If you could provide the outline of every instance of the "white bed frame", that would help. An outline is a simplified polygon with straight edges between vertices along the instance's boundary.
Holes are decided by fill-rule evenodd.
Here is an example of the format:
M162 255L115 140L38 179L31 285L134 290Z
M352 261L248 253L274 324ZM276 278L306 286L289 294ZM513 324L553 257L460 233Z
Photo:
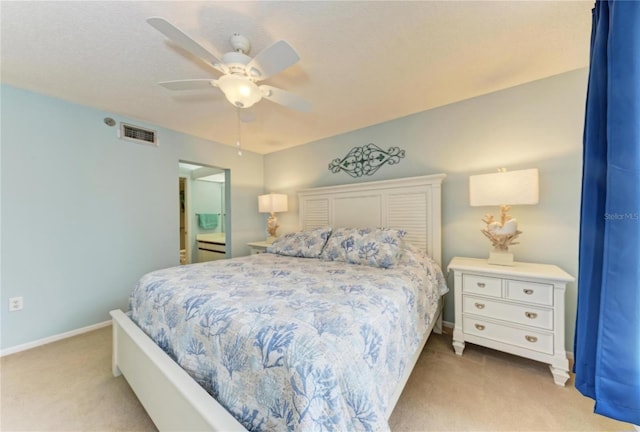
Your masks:
M308 229L320 226L347 227L378 227L401 228L407 231L406 239L428 252L431 257L441 264L441 184L446 175L445 174L317 188L304 190L299 193L299 212L301 229ZM113 376L124 375L127 381L159 430L202 431L247 431L244 427L199 385L120 310L113 310L111 314L113 321ZM412 358L390 402L386 415L390 416L432 330L440 334L442 321L442 299L437 315Z

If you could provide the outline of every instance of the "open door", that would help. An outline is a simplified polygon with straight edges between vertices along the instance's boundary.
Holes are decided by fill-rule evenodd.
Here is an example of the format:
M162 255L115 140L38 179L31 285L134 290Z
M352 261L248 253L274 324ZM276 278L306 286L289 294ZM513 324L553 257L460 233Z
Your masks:
M190 244L188 234L189 230L188 203L188 185L187 178L181 176L179 179L179 230L180 252L180 265L189 264L191 261Z

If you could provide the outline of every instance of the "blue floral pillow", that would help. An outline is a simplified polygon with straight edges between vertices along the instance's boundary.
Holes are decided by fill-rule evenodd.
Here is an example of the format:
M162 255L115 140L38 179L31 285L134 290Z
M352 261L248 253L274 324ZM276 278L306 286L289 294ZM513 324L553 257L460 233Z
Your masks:
M312 230L286 234L275 240L274 243L267 247L266 252L282 255L309 258L319 258L324 247L332 231L332 227L324 227L320 228L316 228Z
M341 228L333 231L322 253L321 258L336 261L342 261L354 264L360 264L383 268L389 268L395 266L402 255L403 245L402 239L406 231L386 228L367 228L363 229Z

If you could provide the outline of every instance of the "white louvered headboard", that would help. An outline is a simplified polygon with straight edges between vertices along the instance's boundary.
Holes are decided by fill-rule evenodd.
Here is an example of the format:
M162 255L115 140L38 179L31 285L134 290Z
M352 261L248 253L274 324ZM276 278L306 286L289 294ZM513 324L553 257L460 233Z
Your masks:
M331 226L335 228L348 227L362 228L379 227L402 229L407 231L405 239L428 253L436 261L441 265L441 185L447 174L434 175L307 189L299 192L299 219L302 231L318 227Z

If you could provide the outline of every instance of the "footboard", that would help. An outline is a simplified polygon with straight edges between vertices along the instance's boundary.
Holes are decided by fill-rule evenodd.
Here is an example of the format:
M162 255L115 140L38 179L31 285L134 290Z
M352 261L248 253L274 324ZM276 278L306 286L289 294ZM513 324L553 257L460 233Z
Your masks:
M123 374L132 389L159 430L202 431L247 431L240 423L220 405L181 368L172 360L139 328L121 310L114 310L110 312L113 319L113 374L117 376Z

